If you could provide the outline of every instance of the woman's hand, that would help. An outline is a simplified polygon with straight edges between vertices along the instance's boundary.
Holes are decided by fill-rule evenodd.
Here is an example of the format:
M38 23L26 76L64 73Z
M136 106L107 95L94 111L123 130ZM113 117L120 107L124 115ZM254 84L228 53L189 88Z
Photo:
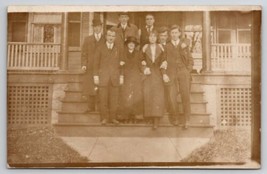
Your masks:
M150 68L146 67L144 70L144 74L146 75L150 75L151 73Z
M169 76L167 74L163 74L163 81L166 83L170 82Z

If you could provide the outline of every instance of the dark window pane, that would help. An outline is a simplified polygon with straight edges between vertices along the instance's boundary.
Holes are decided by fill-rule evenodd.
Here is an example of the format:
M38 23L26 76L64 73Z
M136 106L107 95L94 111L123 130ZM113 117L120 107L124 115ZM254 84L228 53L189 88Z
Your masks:
M69 23L68 32L68 45L70 46L79 47L80 45L80 23Z
M231 32L229 31L219 31L218 36L218 42L221 43L231 43Z
M239 41L237 42L242 43L251 43L251 35L250 31L239 31L238 34L238 39Z
M12 25L12 42L25 42L26 40L25 33L26 35L26 22L13 22Z

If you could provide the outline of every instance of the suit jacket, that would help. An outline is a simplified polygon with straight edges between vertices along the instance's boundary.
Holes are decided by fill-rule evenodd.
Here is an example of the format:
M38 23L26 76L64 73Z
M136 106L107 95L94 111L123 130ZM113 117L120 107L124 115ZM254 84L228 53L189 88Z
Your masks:
M123 28L121 26L120 22L118 25L113 27L114 30L115 28L116 34L116 43L120 45L122 50L124 47L124 43L127 37L132 36L136 37L137 39L138 40L139 40L138 27L137 29L136 25L128 23L126 28L124 31Z
M87 67L87 71L92 72L93 72L93 65L94 57L97 47L102 44L105 43L105 39L103 35L103 33L99 41L96 40L94 34L85 38L82 48L82 66L86 66Z
M179 68L186 68L190 73L193 67L193 59L191 54L189 50L189 46L182 48L182 43L184 43L183 39L182 41L181 39L177 47L176 47L171 43L173 42L168 42L165 48L166 54L166 59L168 64L167 69L167 74L170 78L171 82L173 82L176 77L178 67Z
M110 51L107 47L106 43L103 43L97 48L95 57L94 62L94 76L99 76L99 86L108 86L109 84L110 79L111 81L113 86L119 86L119 80L121 74L122 76L122 66L120 65L120 61L124 61L122 56L123 54L118 46L115 43L113 47Z

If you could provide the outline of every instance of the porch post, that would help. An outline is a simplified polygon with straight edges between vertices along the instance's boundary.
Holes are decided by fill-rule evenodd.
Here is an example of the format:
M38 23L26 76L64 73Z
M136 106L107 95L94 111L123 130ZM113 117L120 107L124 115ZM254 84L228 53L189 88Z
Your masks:
M203 39L202 43L203 53L202 67L204 72L208 72L212 71L211 66L211 28L210 30L211 25L210 12L208 11L204 11L203 14Z
M66 12L65 11L62 15L62 31L61 44L62 48L61 50L62 54L61 59L61 70L63 70L63 71L68 69L68 29L67 25L68 23L68 13Z

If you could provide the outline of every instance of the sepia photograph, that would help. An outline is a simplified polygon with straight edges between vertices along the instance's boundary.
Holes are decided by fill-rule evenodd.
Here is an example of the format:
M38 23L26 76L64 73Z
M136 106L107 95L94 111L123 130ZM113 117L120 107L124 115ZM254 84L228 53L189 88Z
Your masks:
M261 168L261 13L261 6L8 6L7 11L7 168L162 168L257 169Z

